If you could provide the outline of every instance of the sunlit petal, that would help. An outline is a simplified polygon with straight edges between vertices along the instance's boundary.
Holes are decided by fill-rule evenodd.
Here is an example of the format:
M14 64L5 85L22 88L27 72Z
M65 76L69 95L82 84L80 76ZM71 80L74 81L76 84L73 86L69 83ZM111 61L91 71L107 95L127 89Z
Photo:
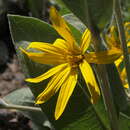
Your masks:
M63 50L62 50L56 46L55 46L52 44L41 42L31 42L27 48L28 49L33 48L37 50L38 50L49 53L60 55L63 54L61 52L65 51Z
M19 49L25 54L32 60L35 62L42 64L46 64L55 65L61 64L66 62L64 56L61 55L61 56L55 54L47 53L42 53L28 52L25 50L21 48Z
M125 22L124 26L125 24L125 28L128 27L130 27L130 22Z
M50 18L53 26L59 34L60 35L68 42L68 47L70 47L72 49L74 45L75 41L74 37L73 37L71 32L64 19L62 18L54 7L51 7L50 12Z
M100 95L100 91L98 85L96 81L95 76L91 67L86 61L87 60L83 60L82 64L81 62L79 66L83 76L87 85L89 92L91 96L90 100L91 98L91 103L96 103Z
M66 63L64 64L62 64L52 68L50 70L43 74L35 78L29 78L25 80L28 82L37 83L49 78L50 77L57 73L57 72L61 71L69 65Z
M115 47L115 40L112 38L106 35L106 39L108 47L110 48Z
M126 79L126 69L125 66L121 72L121 77L124 79Z
M85 58L89 63L102 64L108 64L112 63L116 60L122 55L122 51L119 49L114 48L106 51L98 52L90 52L88 55L86 52L85 57Z
M126 40L128 43L130 40L130 22L126 22L124 26L125 28Z
M130 42L128 42L127 45L127 47L130 47Z
M128 89L129 87L128 83L126 83L125 85L124 83L124 88Z
M120 48L120 42L118 37L118 33L116 32L118 32L116 27L114 26L113 25L110 29L110 31L108 35L106 35L106 38L105 36L107 43L107 45L110 46L108 47L112 49L113 48Z
M56 41L52 44L55 46L63 50L65 51L63 52L68 52L69 51L68 44L65 40L61 39L56 39Z
M67 104L69 99L72 94L77 82L77 78L78 76L76 72L72 71L71 73L64 84L62 85L60 91L57 102L55 112L55 118L56 120L60 117L64 110Z
M124 58L123 54L120 58L119 58L114 62L117 68L119 68L121 63L123 62Z
M62 71L61 71L54 75L50 81L49 82L45 90L40 94L39 95L36 100L36 102L35 100L36 104L41 104L45 102L49 99L58 91L61 86L65 81L69 74L71 69L72 68L68 67L66 68Z
M89 46L90 44L91 38L91 34L89 30L87 28L83 34L81 41L81 48L83 55L84 53Z
M129 88L129 87L127 79L126 68L124 67L122 71L120 73L121 79L123 83L123 85L125 88Z

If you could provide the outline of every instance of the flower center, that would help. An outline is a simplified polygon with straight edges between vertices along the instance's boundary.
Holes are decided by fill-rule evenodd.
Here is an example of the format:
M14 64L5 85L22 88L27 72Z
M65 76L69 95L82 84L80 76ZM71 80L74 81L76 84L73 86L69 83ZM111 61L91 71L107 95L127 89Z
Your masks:
M78 55L67 55L66 58L68 63L73 67L78 67L79 63L81 63L84 58L84 55L80 55L82 54Z

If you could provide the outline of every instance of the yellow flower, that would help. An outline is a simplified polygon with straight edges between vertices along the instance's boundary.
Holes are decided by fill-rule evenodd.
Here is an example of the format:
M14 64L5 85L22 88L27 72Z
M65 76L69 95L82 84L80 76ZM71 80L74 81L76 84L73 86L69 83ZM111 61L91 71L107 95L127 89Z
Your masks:
M120 76L122 81L125 88L129 88L128 81L127 81L126 68L124 67L120 73Z
M91 97L90 98L91 103L96 103L97 100L100 95L100 91L97 83L92 69L89 63L93 63L102 64L110 63L117 59L120 55L120 51L117 50L119 49L114 49L109 51L105 51L97 53L93 52L87 53L85 53L89 46L90 45L91 35L90 31L87 28L86 30L83 34L81 40L80 47L76 42L76 41L72 35L71 31L67 25L65 21L58 13L55 8L52 7L50 10L50 17L52 24L54 28L59 34L63 39L59 38L52 44L48 43L38 42L31 42L27 49L32 48L36 49L36 50L40 51L39 53L33 52L27 52L26 50L22 49L21 49L23 53L24 53L31 59L36 62L43 64L48 64L53 65L53 68L52 68L45 73L35 78L29 78L25 80L28 82L37 83L47 79L51 77L51 78L47 86L43 92L39 94L36 100L36 104L41 104L45 102L52 97L55 93L59 91L59 94L55 110L55 119L59 118L63 112L67 104L69 99L72 94L75 87L78 79L78 74L80 70L82 74L88 88Z
M119 38L117 28L114 26L112 26L109 31L109 32L106 36L107 43L108 47L112 49L112 48L116 48L121 49L120 41Z
M106 38L109 48L113 49L111 48L116 48L121 49L121 45L118 34L117 28L114 26L113 25L110 29L110 32L107 36L106 34ZM123 63L124 58L123 55L115 61L115 64L117 68L120 75L122 81L125 88L129 88L129 86L127 80L126 70L124 66L121 70L121 67L120 67ZM127 47L128 47L128 51L130 54L130 47L129 49L130 45L130 22L126 22L124 25L126 37Z

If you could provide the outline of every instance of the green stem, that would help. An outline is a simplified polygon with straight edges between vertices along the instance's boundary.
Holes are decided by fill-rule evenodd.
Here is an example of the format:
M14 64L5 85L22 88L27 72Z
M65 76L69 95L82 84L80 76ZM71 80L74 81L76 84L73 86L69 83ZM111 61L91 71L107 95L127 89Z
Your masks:
M37 111L41 112L41 109L37 107L24 106L20 105L8 104L2 99L0 99L0 100L2 103L2 105L0 105L0 109L14 109L24 111Z
M130 86L130 71L129 66L130 68L130 62L129 58L127 45L126 40L124 28L122 17L121 11L120 4L119 0L114 0L114 6L115 16L118 28L119 34L120 39L122 47L124 57L124 61L126 69L127 79L128 79L128 83Z
M99 78L99 81L103 81L101 83L101 89L103 97L106 107L108 114L108 115L110 122L111 130L119 130L118 119L116 109L114 104L112 95L109 82L108 77L108 76L105 65L97 65L97 70ZM101 45L102 41L100 35L100 33L93 23L92 19L91 19L88 6L87 1L88 0L84 0L84 3L86 7L86 13L87 23L90 30L92 34L95 50L96 52L101 51Z
M111 127L111 130L119 130L119 124L116 110L113 100L113 98L111 92L110 85L108 81L108 77L105 65L101 65L99 66L98 64L97 68L99 79L102 79L101 85L101 89L103 97L106 107L108 114L109 119Z
M19 105L9 105L4 108L3 106L4 110L5 108L8 109L15 109L25 111L37 111L41 112L41 109L36 107L25 106ZM1 107L1 109L2 109L2 108Z

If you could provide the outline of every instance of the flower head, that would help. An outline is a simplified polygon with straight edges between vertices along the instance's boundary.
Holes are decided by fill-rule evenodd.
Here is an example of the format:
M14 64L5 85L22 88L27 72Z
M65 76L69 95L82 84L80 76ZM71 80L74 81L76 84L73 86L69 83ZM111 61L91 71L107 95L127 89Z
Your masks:
M113 25L110 29L110 31L108 35L106 35L106 38L109 48L117 48L121 50L121 45L118 32L116 27L114 26ZM125 88L129 88L129 86L127 80L126 70L124 66L122 69L121 65L122 66L124 59L123 52L122 54L115 62L115 64L119 73L123 84ZM126 37L127 47L128 47L128 51L130 54L130 22L126 22L124 25Z
M82 74L88 88L90 95L90 99L91 103L96 103L97 100L100 95L100 91L94 74L92 69L89 63L93 63L102 64L110 63L112 62L119 57L118 50L116 50L116 54L115 55L115 50L105 51L97 53L93 52L89 53L85 53L88 48L90 44L91 38L91 34L89 30L87 28L86 30L83 34L81 39L80 46L77 43L65 21L58 13L55 8L52 7L50 10L50 17L52 24L54 28L59 34L63 39L59 38L52 44L43 42L31 42L27 49L32 48L33 48L40 51L40 53L29 52L23 49L21 49L29 58L36 62L43 64L49 64L53 65L53 68L52 68L43 74L35 78L29 78L25 80L28 82L37 83L47 79L51 77L51 78L44 91L37 96L36 102L37 104L41 104L45 102L52 97L55 93L59 91L59 94L55 110L55 119L59 118L63 112L67 104L69 99L73 92L76 85L78 78L78 74L80 70Z

